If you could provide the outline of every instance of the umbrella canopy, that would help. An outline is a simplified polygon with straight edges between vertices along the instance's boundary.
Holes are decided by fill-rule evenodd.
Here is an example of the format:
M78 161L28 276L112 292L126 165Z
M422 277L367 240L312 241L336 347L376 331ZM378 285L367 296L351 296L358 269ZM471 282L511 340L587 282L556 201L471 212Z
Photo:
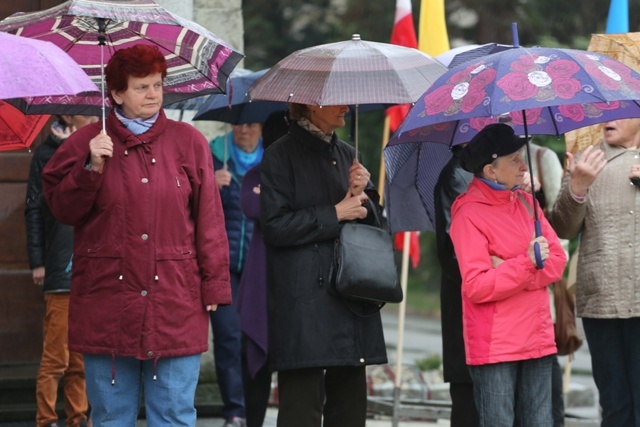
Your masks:
M395 45L361 40L358 34L350 40L311 47L294 52L273 66L249 91L250 98L254 100L264 100L299 103L312 105L405 104L415 102L420 96L446 69L441 63L416 49Z
M593 34L587 50L600 53L617 60L621 62L640 73L640 32L631 33L606 34ZM567 151L575 153L600 140L602 136L602 125L595 125L583 128L565 134L565 142L567 146Z
M102 113L102 100L104 99L106 111L111 108L111 101L107 98L103 98L99 89L76 95L46 96L37 96L8 99L7 102L25 114L59 114L100 116Z
M0 33L0 84L0 99L16 98L30 96L77 94L81 92L96 90L96 86L70 57L54 44L4 33Z
M139 44L156 45L165 56L168 65L167 76L164 83L164 104L168 104L199 95L224 92L227 78L238 62L242 59L242 55L217 36L199 25L175 15L151 0L70 0L60 5L43 11L28 13L17 13L0 22L0 31L10 32L23 36L52 42L69 54L100 87L104 65L115 51ZM103 95L83 99L90 105L102 106Z
M496 53L506 50L514 48L514 46L494 43L488 43L483 45L470 45L453 49L441 55L436 58L446 66L452 68L463 63Z
M234 124L263 123L272 112L286 109L287 105L283 102L250 100L248 96L248 90L256 81L269 71L269 69L265 69L255 72L233 73L227 83L227 95L212 95L207 98L198 110L193 120L214 120Z
M15 108L3 101L0 101L0 151L24 149L29 147L50 118L48 115L25 115Z
M468 141L482 128L491 122L503 122L512 126L518 135L551 134L555 135L590 124L621 118L640 116L640 107L635 100L640 98L640 75L621 63L605 56L585 51L541 48L523 48L519 47L465 63L453 68L438 79L415 105L385 150L385 157L389 171L387 205L390 228L394 231L422 229L432 230L434 226L433 190L439 172L450 156L448 146ZM410 196L422 202L411 206L401 203L402 198ZM399 173L404 165L413 166L412 171ZM409 143L409 147L402 147L403 143ZM415 218L423 218L419 223Z

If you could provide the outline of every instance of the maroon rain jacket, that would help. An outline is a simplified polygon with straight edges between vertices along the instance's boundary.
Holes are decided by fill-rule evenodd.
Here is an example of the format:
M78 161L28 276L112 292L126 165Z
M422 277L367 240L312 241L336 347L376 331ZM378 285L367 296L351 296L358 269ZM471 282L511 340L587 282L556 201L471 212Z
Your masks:
M145 133L135 136L122 125L112 111L107 118L107 132L114 144L113 157L106 160L102 175L85 168L89 158L89 141L101 131L101 122L86 126L75 132L50 160L43 172L43 193L53 213L60 222L74 226L74 250L72 272L72 288L69 311L69 349L88 354L107 354L145 359L190 355L207 351L209 317L204 305L213 304L231 304L228 247L219 192L215 184L212 159L206 139L192 125L168 120L162 110L154 125Z

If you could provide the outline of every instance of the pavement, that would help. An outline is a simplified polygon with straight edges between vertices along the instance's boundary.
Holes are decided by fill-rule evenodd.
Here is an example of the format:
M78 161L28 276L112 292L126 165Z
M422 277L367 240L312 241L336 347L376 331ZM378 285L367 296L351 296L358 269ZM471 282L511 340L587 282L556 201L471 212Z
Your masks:
M390 364L395 367L395 360L400 357L404 365L413 365L418 360L422 360L428 357L442 354L440 319L411 314L406 315L403 322L399 318L397 305L383 307L382 317ZM566 427L599 427L597 390L591 376L591 360L586 340L571 360L566 357L560 357L559 361L563 369L569 364L568 392L566 396ZM448 404L442 400L432 400L417 406L402 403L397 414L410 416L398 416L397 424L394 424L391 411L375 411L367 421L366 427L417 427L450 426L448 415ZM446 395L447 391L445 384L438 380L436 374L435 379L429 377L432 398L439 393ZM222 427L224 421L220 418L199 418L195 427ZM277 407L269 407L263 427L276 427ZM32 427L32 422L26 423L0 423L0 427ZM145 420L138 420L136 427L147 427ZM403 329L399 329L399 324L403 324Z
M411 314L406 315L402 331L398 328L400 321L398 314L398 306L387 306L381 311L390 364L394 364L397 357L401 357L404 364L412 364L429 356L442 355L441 328L439 319ZM586 341L570 362L567 357L559 357L560 365L564 369L568 362L571 371L569 385L566 427L599 427L597 400L597 390L591 376L591 360ZM399 418L395 425L391 414L372 414L366 423L366 427L419 427L450 426L450 421L446 418L437 419L417 418ZM221 427L224 421L218 418L198 419L196 427ZM263 427L276 427L277 408L272 407L268 409ZM146 427L144 420L140 420L136 427ZM432 384L435 388L443 386L443 384L436 385Z

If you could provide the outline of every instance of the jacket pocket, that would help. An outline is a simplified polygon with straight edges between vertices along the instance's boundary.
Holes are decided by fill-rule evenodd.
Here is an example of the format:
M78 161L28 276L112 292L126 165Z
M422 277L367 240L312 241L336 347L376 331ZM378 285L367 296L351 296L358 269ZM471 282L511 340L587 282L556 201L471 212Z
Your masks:
M177 248L159 249L156 253L156 270L160 281L170 286L176 286L177 290L185 296L192 300L200 300L201 296L201 277L195 248L189 247L175 247Z

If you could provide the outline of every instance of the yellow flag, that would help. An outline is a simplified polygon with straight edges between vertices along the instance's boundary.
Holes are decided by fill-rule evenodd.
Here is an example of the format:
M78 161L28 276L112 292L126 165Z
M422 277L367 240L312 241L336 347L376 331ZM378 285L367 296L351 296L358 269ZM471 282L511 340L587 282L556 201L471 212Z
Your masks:
M421 0L419 27L419 36L418 41L420 51L424 52L433 57L450 50L449 42L446 24L444 0Z

